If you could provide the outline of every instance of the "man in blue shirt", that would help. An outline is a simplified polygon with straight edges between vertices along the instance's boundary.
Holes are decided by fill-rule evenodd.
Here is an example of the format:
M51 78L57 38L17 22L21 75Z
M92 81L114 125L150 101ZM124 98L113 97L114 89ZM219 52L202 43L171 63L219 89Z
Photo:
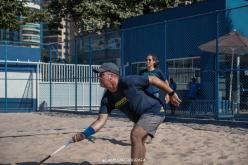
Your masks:
M200 89L200 85L196 82L196 78L192 78L190 84L189 84L188 99L193 100L197 99L197 98L199 94Z
M131 164L134 165L144 164L146 151L145 146L145 140L148 135L154 136L156 131L158 127L164 120L164 115L159 114L162 103L160 99L154 96L147 94L146 89L149 85L153 85L161 89L169 94L170 100L174 105L178 106L181 101L177 95L165 82L154 76L141 76L137 75L120 78L119 73L119 68L115 64L111 63L104 63L98 68L93 71L99 74L100 85L106 89L101 101L101 104L98 118L85 130L81 133L75 134L72 138L75 143L89 137L98 131L104 126L107 121L108 117L112 110L119 109L129 117L129 119L135 123L131 132Z

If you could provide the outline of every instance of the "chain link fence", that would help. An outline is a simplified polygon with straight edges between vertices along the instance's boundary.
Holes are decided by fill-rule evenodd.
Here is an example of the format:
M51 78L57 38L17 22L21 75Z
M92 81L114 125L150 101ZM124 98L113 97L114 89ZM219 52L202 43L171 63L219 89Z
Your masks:
M247 22L247 17L242 15L248 11L248 5L240 7L213 11L176 19L160 21L149 21L153 23L144 24L144 19L134 19L125 24L126 29L122 30L123 36L122 40L124 47L123 64L129 63L131 67L125 69L128 74L137 74L141 70L145 68L145 57L150 53L157 54L159 61L159 68L166 73L168 79L173 78L177 85L177 92L184 102L177 109L177 114L196 117L232 118L239 115L248 113L247 94L247 83L248 43L241 43L248 38L247 25L241 22ZM157 17L162 17L162 13L155 15L150 15L146 17L150 19ZM170 113L170 107L168 104L167 108ZM141 22L140 24L134 21Z
M0 111L8 111L14 109L35 111L44 109L53 110L82 110L97 109L103 90L99 86L97 78L92 72L92 68L104 62L113 62L120 66L123 75L136 74L145 67L145 56L149 53L154 53L158 55L160 69L166 74L168 79L172 77L177 84L177 92L184 102L176 109L176 114L197 117L233 117L240 114L248 114L248 53L246 48L236 46L237 40L230 38L230 45L223 45L223 38L237 34L247 39L248 36L247 27L242 26L231 18L247 12L248 6L235 8L225 10L221 10L170 20L166 20L161 22L114 31L99 34L99 33L82 34L74 40L70 41L70 47L66 50L64 54L59 50L59 44L43 45L35 49L41 49L42 54L37 55L36 52L31 52L45 63L37 62L21 62L17 59L11 60L13 56L8 46L14 44L8 43L1 43L0 84L1 88ZM16 44L19 49L14 56L18 57L22 57L20 49L24 45ZM193 83L196 83L194 97L189 97ZM248 17L241 17L240 21L245 22ZM17 84L21 87L16 95ZM167 106L168 112L170 111L170 106Z

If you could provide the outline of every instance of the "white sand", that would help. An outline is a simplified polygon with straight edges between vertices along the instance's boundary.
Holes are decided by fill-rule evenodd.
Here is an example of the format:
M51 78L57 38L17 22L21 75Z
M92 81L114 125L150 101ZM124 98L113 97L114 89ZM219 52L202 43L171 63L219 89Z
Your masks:
M151 144L146 145L147 151L145 165L215 165L219 164L228 165L248 165L248 130L240 128L232 128L225 126L190 124L177 124L167 122L160 126L156 135ZM49 113L14 113L10 114L0 114L0 164L16 164L20 165L31 164L36 164L45 157L50 154L64 144L76 132L80 132L94 120L96 116L87 116L67 114ZM112 117L108 122L106 126L99 132L95 135L96 139L95 144L86 140L71 145L67 148L59 152L45 162L44 164L61 165L76 165L80 164L85 165L129 164L130 156L130 141L129 137L133 124L126 119Z

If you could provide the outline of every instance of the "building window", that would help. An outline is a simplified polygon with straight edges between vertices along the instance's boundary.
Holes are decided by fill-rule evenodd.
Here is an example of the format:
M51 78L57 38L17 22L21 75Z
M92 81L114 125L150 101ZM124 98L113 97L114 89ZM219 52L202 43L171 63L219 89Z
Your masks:
M167 62L168 72L169 78L173 78L174 80L177 84L177 90L186 90L187 88L188 83L192 80L190 79L194 77L196 78L198 83L200 83L200 57L188 57L190 58L176 59L168 59Z
M136 63L132 63L131 66L131 73L134 74L138 75L141 71L142 70L146 68L146 63L144 62L134 62Z

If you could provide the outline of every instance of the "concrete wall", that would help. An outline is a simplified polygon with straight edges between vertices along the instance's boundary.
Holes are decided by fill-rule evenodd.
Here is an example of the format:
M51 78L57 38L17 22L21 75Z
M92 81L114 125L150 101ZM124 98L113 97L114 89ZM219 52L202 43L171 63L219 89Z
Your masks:
M1 102L0 106L0 110L4 110L6 105L5 103L6 93L7 95L7 106L12 109L10 110L16 111L14 110L23 111L33 111L36 109L37 91L37 84L36 75L37 75L34 68L24 69L25 68L15 67L12 66L7 73L7 90L4 89L6 89L5 82L6 76L5 78L5 73L3 69L0 70L0 102Z

